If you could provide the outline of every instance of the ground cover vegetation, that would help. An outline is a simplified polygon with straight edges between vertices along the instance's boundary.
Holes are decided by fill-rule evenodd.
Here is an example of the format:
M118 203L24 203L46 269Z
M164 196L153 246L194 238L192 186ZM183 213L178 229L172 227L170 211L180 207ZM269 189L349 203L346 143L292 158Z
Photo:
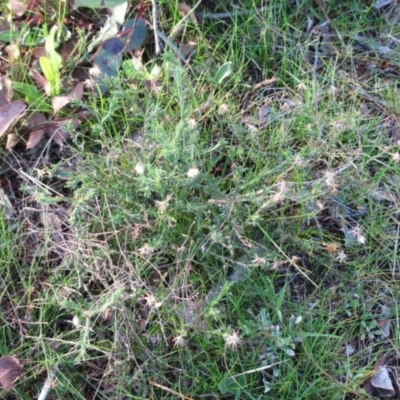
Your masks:
M6 399L399 399L399 263L398 259L400 174L399 79L400 9L396 1L271 0L211 1L88 1L69 2L37 0L13 0L0 6L0 161L0 397Z

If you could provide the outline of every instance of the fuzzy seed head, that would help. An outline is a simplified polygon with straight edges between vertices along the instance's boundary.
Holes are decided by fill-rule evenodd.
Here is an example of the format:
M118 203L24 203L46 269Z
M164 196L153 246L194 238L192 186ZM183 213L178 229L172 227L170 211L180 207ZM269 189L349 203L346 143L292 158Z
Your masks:
M229 334L225 334L224 336L225 342L225 347L228 349L236 349L241 343L243 339L240 337L238 331L232 330L233 331Z

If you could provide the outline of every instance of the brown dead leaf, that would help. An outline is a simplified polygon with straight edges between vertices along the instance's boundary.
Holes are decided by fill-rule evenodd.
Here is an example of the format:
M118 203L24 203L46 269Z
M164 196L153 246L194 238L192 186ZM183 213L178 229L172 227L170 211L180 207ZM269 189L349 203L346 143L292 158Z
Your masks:
M79 43L80 43L78 38L75 38L61 44L60 49L60 53L62 60L63 63L66 63L72 57L79 55Z
M184 3L178 3L178 11L184 16L188 15L192 20L196 26L197 28L198 26L197 19L191 7L188 5Z
M38 85L45 91L46 95L50 96L51 94L51 89L50 85L45 78L40 73L33 69L30 69L29 74Z
M10 125L15 121L20 118L21 114L22 114L26 107L25 103L21 100L17 100L5 105L0 108L0 138L2 137Z
M9 150L13 149L18 143L19 142L19 138L17 134L13 133L9 133L7 136L6 149Z
M380 367L376 369L370 380L371 385L381 394L385 397L391 397L395 396L396 392L393 385L389 372L388 368L384 366L380 366Z
M43 15L40 12L40 4L38 0L29 0L27 5L28 17L27 16L26 22L28 26L35 26L40 24L43 23L44 19Z
M29 127L33 127L33 128L40 124L47 122L47 119L42 113L38 112L34 112L31 114L25 119L24 124L24 125Z
M12 386L15 380L23 373L24 369L20 364L19 360L13 356L6 356L1 358L0 359L0 382L2 386L5 390L9 390Z
M398 145L400 144L400 127L399 127L396 122L391 128L389 131L389 135L391 140L393 144Z
M29 134L29 138L26 145L26 149L28 150L33 148L37 146L38 144L42 139L45 133L46 132L42 129L38 129L40 130L31 131Z
M25 124L27 128L32 127L32 129L29 133L29 136L27 141L26 148L28 150L36 147L43 137L45 133L44 129L39 126L47 122L47 118L43 114L38 112L34 112L26 119ZM34 128L38 126L40 128Z
M12 11L12 13L19 17L21 17L25 12L27 8L27 6L23 0L12 0L8 3L7 7Z
M44 125L44 130L47 135L57 144L61 146L70 138L70 132L64 127L70 123L75 130L80 124L80 120L75 118L73 119L64 119L56 120Z
M44 46L37 46L39 47L35 47L32 51L32 55L37 59L40 59L40 57L45 57L47 55L46 50Z
M62 108L68 104L68 103L74 99L78 99L81 100L84 92L84 82L79 82L75 87L68 95L60 96L56 96L52 99L52 103L53 109L55 114Z
M190 41L186 43L181 45L180 50L185 57L187 57L195 51L197 47L197 43L193 41Z
M6 76L2 75L1 77L0 75L0 107L1 107L9 103L12 99L13 95L13 91L11 85L11 80Z

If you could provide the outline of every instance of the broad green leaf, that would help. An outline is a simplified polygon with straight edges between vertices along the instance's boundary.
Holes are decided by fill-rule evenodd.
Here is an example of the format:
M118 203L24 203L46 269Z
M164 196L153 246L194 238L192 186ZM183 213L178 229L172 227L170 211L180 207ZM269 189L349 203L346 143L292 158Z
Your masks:
M116 76L122 61L122 53L124 49L124 43L121 39L117 38L111 38L104 42L95 59L94 64L101 70L101 75L96 78L100 92L103 94L107 92L109 86L107 80L109 78Z
M219 84L232 73L232 67L233 63L231 62L226 62L219 68L214 78L214 82L217 84Z
M75 0L75 7L99 8L112 8L122 4L126 2L126 0Z
M50 104L47 103L44 95L33 85L27 83L21 82L13 82L12 85L12 89L23 98L25 102L34 107L35 110L41 112L52 112L52 108Z
M59 70L55 69L53 64L49 58L45 57L40 57L39 62L44 75L50 86L50 89L51 95L56 95L59 93L60 89L60 75Z
M56 52L55 45L55 34L57 30L57 26L53 26L46 38L45 44L45 48L47 57L41 57L39 61L41 68L46 79L50 85L50 91L52 96L57 95L60 90L60 70L62 62L61 56Z
M132 33L125 36L125 38L130 37L130 41L128 47L128 49L132 51L141 46L144 42L147 36L147 28L145 22L141 19L133 20L135 19L129 19L123 24L122 31L132 30Z
M16 41L20 36L20 33L18 32L7 30L8 31L4 31L0 32L0 42L9 43Z
M51 62L53 66L53 69L58 71L59 70L61 66L62 60L61 56L56 52L55 45L55 34L57 30L57 26L54 26L50 31L49 35L47 36L45 44L45 48L47 55Z

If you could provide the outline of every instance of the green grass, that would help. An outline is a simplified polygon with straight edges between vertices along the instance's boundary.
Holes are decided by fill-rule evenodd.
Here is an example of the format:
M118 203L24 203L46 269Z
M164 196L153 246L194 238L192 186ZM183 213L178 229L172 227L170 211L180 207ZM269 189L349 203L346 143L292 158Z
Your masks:
M355 45L354 33L370 38L396 36L398 28L387 8L377 13L360 2L326 2L325 7L331 18L332 48L326 53L320 49L315 61L316 34L306 33L307 17L323 22L321 10L309 2L289 3L274 0L263 12L221 21L207 20L197 28L190 22L180 41L197 40L197 51L189 65L183 66L170 49L154 60L150 44L145 45L146 69L161 68L156 90L145 89L142 75L126 65L104 98L88 98L82 105L94 115L77 130L58 163L21 163L32 180L22 176L12 214L0 215L0 321L0 355L16 355L26 371L9 392L0 392L2 398L36 399L52 369L56 372L55 383L47 398L118 399L226 398L231 399L322 399L377 398L375 393L366 393L366 382L384 357L389 366L399 344L397 239L398 241L399 149L390 139L386 129L398 110L398 87L386 72L370 68L383 62L375 52L364 53ZM180 19L175 3L159 1L160 26L168 33ZM233 62L233 73L220 84L213 82L220 65ZM393 68L398 67L399 52L397 47L387 54ZM4 153L1 173L5 175L14 161ZM276 76L275 84L253 90L254 84ZM379 328L388 319L391 324L389 338L382 337ZM243 8L255 9L255 1L243 1ZM41 181L37 174L41 168L46 172ZM268 114L261 122L259 112ZM61 18L54 16L49 26Z

